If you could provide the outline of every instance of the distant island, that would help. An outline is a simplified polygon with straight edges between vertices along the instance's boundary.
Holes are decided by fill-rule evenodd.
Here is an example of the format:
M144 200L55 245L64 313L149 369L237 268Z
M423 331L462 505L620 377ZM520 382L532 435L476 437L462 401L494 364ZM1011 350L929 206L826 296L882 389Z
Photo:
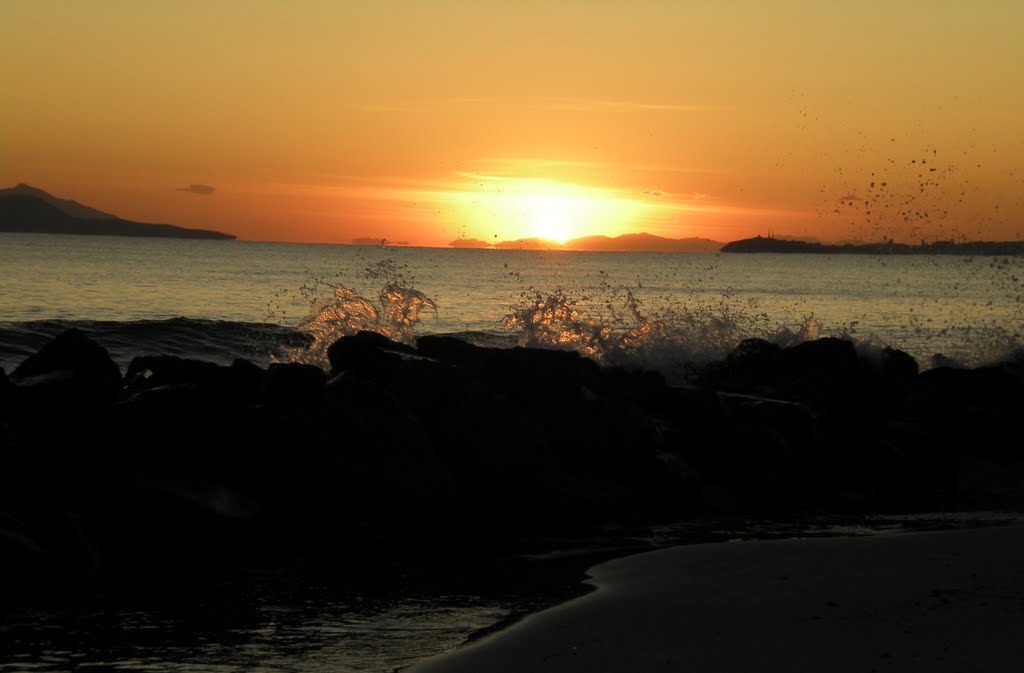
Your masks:
M224 240L236 239L234 235L209 230L193 229L166 224L153 224L130 221L89 207L72 200L58 198L40 189L24 184L19 184L12 188L0 189L0 233L34 233L149 237Z
M564 243L541 238L527 238L490 243L477 239L457 239L448 245L454 248L471 248L517 250L613 251L618 252L688 252L838 254L913 255L1024 255L1024 241L967 241L963 242L945 241L924 242L914 245L890 241L873 243L845 243L831 244L770 236L761 236L724 243L702 238L671 239L645 233L620 235L616 237L600 236L589 236L569 240Z
M1008 241L998 242L976 241L963 242L945 241L925 242L915 245L897 243L890 241L879 243L847 244L829 244L758 236L728 243L721 247L721 252L736 253L791 253L814 254L866 254L889 255L895 254L908 255L930 254L957 255L1024 255L1024 241Z
M476 239L458 239L449 243L450 247L459 248L487 248L525 250L613 251L620 252L718 252L722 246L721 242L695 237L679 239L672 239L644 233L637 233L611 237L600 235L582 237L568 240L564 243L541 238L526 238L499 242L492 244Z

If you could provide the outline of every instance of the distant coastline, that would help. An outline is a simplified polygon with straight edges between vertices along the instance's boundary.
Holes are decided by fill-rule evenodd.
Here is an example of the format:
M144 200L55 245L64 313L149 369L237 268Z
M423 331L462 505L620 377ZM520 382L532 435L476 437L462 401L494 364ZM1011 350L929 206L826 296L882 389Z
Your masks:
M569 240L563 243L540 238L529 238L491 243L476 239L460 239L450 242L449 247L511 250L649 252L693 252L819 254L915 255L1024 255L1024 241L967 241L963 242L945 241L924 242L915 245L892 242L826 244L817 242L761 236L724 243L702 238L671 239L644 233L616 236L590 236Z
M542 238L527 238L490 243L477 239L458 239L449 243L449 247L513 250L551 250L584 251L639 252L718 252L724 243L708 239L695 237L676 239L662 237L646 233L635 233L611 237L600 235L585 236L568 240L563 243Z
M728 243L722 246L721 252L732 253L782 253L821 254L932 255L1024 255L1024 241L1005 241L1001 242L971 241L963 242L945 241L925 242L915 245L897 243L890 241L880 243L846 244L829 244L758 236Z
M200 239L217 240L234 240L234 235L212 230L193 229L167 224L154 224L131 221L85 206L75 201L57 198L44 191L25 184L19 184L12 188L0 190L0 233L31 233Z

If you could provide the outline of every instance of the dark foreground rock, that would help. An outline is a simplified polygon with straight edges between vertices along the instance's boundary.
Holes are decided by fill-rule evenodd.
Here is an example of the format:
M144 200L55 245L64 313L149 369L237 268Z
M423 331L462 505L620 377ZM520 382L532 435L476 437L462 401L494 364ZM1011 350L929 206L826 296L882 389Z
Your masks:
M6 377L0 370L0 551L9 584L27 577L108 578L139 568L191 569L306 564L347 565L437 558L470 550L518 550L545 536L579 534L606 526L720 514L779 515L1019 506L1024 495L1024 454L1020 446L1024 385L1019 362L970 370L938 367L919 374L915 360L896 350L860 352L849 342L829 338L784 349L760 340L745 342L724 360L695 371L692 387L671 387L657 373L604 368L571 352L480 348L445 337L422 337L416 349L367 332L340 340L330 348L331 373L304 364L277 364L265 370L241 359L229 367L171 357L136 357L123 377L102 347L70 331L58 337Z

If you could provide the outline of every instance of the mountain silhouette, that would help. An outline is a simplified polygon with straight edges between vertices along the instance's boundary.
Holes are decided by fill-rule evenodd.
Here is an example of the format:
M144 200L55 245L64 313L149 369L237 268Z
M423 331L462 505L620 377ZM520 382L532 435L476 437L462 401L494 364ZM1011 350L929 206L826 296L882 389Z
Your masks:
M230 240L236 236L216 231L192 229L166 224L153 224L130 221L92 208L71 200L57 198L39 189L23 184L19 184L13 188L0 190L0 233L32 233L130 236Z
M115 216L84 205L74 200L57 198L42 190L20 182L13 188L0 189L0 198L11 196L27 196L39 199L57 208L70 216L83 219L119 219Z
M475 239L462 239L451 242L449 246L458 248L477 247L492 247L500 249L596 251L633 252L718 252L724 244L713 240L693 237L680 239L672 239L645 233L637 233L610 237L602 235L587 236L568 240L563 244L553 240L538 238L526 238L499 242L492 244Z
M662 237L646 233L637 233L610 237L599 235L578 238L567 241L564 247L568 249L584 251L662 252L717 252L724 244L709 239L693 237L680 239L674 239Z

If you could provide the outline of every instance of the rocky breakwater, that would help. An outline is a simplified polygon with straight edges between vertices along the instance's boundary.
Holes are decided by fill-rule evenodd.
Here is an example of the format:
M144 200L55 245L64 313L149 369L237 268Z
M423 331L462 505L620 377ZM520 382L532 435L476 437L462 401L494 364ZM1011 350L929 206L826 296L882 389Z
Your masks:
M414 348L370 332L340 339L329 348L330 371L299 363L274 364L265 370L241 359L228 366L164 356L137 357L123 374L102 348L78 331L68 331L0 379L0 558L12 568L4 577L115 578L131 570L414 563L527 546L543 536L579 534L606 525L725 514L772 515L1018 506L1024 493L1024 454L1020 443L1024 385L1020 360L976 369L936 367L922 373L907 354L889 349L861 353L849 342L826 338L783 349L763 341L746 341L725 359L693 371L691 386L669 386L658 373L606 368L568 351L480 348L443 336L421 337Z

